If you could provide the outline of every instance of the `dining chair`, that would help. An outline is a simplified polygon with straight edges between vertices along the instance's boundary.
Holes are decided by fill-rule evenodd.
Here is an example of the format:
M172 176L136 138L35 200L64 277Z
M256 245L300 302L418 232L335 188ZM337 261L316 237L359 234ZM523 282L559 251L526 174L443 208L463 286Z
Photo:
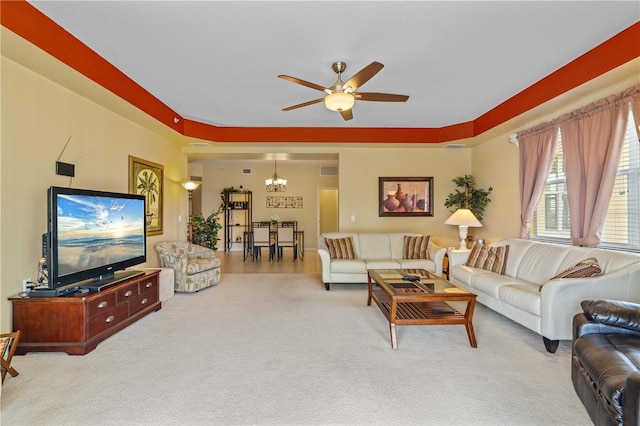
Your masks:
M291 247L293 250L293 260L297 260L297 245L296 232L297 222L293 221L284 221L279 223L277 231L277 250L278 260L281 260L283 257L283 247Z
M268 223L267 222L267 226L261 226L260 222L256 222L252 224L252 232L253 260L257 260L261 255L261 251L262 247L267 247L269 251L269 261L273 260L275 253L275 239L272 234Z

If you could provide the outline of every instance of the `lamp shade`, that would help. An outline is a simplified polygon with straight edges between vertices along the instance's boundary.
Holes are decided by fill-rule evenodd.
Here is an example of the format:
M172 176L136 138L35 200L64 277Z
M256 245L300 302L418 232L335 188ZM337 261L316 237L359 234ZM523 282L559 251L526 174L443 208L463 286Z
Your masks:
M196 189L200 186L201 182L199 181L187 180L189 181L185 181L181 182L181 184L184 188L185 189L189 191L192 191Z
M353 107L355 100L353 94L336 91L328 95L324 98L325 106L329 109L335 111L345 111L350 109Z
M473 214L469 209L459 209L449 217L445 222L445 224L450 225L460 225L472 227L481 227L483 226Z

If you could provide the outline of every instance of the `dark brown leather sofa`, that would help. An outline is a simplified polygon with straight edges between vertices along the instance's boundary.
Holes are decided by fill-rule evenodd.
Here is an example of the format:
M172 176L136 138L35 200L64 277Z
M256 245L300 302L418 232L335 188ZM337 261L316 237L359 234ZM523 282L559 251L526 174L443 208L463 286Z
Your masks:
M586 300L581 303L583 313L577 314L573 320L573 337L571 377L575 391L585 407L594 425L640 425L640 304L608 300Z

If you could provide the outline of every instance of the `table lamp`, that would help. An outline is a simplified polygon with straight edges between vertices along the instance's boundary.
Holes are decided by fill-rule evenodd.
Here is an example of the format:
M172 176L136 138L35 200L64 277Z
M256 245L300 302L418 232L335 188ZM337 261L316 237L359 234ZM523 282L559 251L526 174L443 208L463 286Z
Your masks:
M481 227L483 226L469 209L459 209L449 217L445 222L445 224L450 225L457 225L459 229L460 245L459 249L467 249L466 241L468 229L468 227Z

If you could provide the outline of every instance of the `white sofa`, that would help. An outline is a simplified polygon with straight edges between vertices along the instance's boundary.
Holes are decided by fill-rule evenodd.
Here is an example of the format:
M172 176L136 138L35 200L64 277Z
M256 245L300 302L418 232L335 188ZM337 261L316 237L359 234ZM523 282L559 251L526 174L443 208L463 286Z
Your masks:
M548 351L554 353L560 340L572 340L572 319L576 313L582 312L580 302L587 299L608 299L640 302L640 255L631 253L590 248L576 247L517 239L506 239L489 246L510 246L504 275L465 265L470 251L453 250L448 253L450 281L459 287L476 294L479 302L541 335ZM602 271L599 275L587 278L552 278L586 258L596 258Z
M446 249L435 245L430 239L428 247L428 259L403 259L404 241L404 236L417 236L421 234L407 232L401 233L360 233L339 232L322 234L318 238L317 251L320 257L322 268L322 279L328 291L331 283L366 283L368 279L367 270L372 269L424 269L438 276L442 276L442 266ZM326 239L334 239L352 237L356 259L331 259Z

